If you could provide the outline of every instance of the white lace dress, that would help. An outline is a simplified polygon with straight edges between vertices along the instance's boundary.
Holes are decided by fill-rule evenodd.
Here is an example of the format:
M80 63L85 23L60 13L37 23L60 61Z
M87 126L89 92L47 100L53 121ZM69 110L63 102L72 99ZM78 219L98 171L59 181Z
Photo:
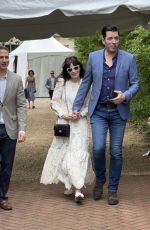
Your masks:
M87 110L88 104L87 99L81 111L82 118L77 121L69 121L70 127L70 137L54 137L46 158L43 169L40 182L44 184L49 184L56 183L56 184L60 181L64 184L66 189L70 189L73 186L78 189L82 188L84 186L93 182L94 178L94 174L92 168L92 164L90 155L88 151L89 141L88 131ZM72 111L72 106L78 89L80 84L72 84L71 81L67 81L65 87L63 79L59 79L58 83L57 83L54 91L53 98L51 104L52 108L58 116L58 123L64 123L65 121L59 117L63 116L62 115Z

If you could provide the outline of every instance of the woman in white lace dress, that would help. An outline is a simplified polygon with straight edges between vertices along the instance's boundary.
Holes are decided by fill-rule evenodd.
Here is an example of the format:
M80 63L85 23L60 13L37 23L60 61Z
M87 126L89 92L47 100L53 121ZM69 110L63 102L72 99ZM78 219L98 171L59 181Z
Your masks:
M53 140L48 152L44 165L41 178L41 183L46 184L58 183L60 181L65 184L65 188L64 195L71 195L75 191L75 202L81 202L84 198L84 194L80 191L85 185L93 182L94 178L94 174L92 169L92 165L90 155L88 151L88 141L89 143L88 128L87 114L88 108L88 98L86 99L81 112L81 117L79 118L72 114L72 106L77 92L82 80L84 74L84 70L82 65L75 56L67 57L63 63L62 78L59 78L54 91L53 97L51 103L51 108L55 111L58 116L58 123L70 123L70 137L58 137L54 136Z

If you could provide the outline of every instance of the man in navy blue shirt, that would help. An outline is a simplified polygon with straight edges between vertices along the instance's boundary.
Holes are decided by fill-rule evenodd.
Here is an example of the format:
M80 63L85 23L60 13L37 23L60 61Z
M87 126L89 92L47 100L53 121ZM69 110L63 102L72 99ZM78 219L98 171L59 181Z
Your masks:
M117 205L119 201L117 193L122 167L122 146L125 128L127 120L130 116L130 101L137 92L139 87L139 83L136 62L134 57L132 54L119 49L119 32L117 27L108 25L102 28L102 42L105 47L104 49L90 53L84 78L81 84L74 103L73 105L74 119L78 119L80 116L80 111L88 92L92 88L88 111L90 118L92 130L93 146L93 159L96 181L93 191L93 200L99 200L102 196L103 190L103 186L106 181L106 159L105 154L107 134L109 130L110 146L110 162L109 169L108 192L108 204L113 205Z

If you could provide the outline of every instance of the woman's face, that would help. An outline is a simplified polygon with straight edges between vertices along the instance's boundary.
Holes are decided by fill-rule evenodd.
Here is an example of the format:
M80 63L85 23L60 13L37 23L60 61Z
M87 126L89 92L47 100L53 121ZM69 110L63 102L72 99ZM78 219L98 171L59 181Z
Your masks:
M34 75L32 71L30 73L29 71L29 76L33 76Z
M75 66L71 63L69 68L67 68L67 71L70 76L72 80L79 80L80 76L80 66L79 65L75 65Z

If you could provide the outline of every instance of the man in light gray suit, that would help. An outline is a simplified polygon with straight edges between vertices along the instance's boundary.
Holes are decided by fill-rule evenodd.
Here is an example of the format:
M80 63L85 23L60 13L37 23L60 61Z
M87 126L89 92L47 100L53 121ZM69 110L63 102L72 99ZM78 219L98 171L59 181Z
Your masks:
M9 63L9 50L5 47L1 46L0 49L0 155L1 159L0 166L0 208L7 210L11 210L12 208L7 196L6 196L9 188L10 180L13 164L15 154L17 138L19 143L25 141L26 136L25 129L26 131L27 110L26 101L22 81L21 77L14 73L9 71L7 68Z
M112 205L116 205L119 201L117 193L122 167L122 146L126 122L130 115L130 102L132 98L137 92L139 87L139 83L136 62L134 57L132 54L119 49L119 32L117 27L108 25L102 29L102 42L105 47L104 49L90 53L84 78L80 87L73 105L74 119L80 118L80 111L90 87L92 88L88 111L90 118L92 130L93 146L93 161L96 178L96 182L93 191L93 200L99 200L102 196L103 190L103 186L106 181L106 158L105 156L106 140L108 129L110 134L110 161L109 170L108 193L108 204Z
M53 94L55 86L56 86L56 82L57 80L54 74L54 70L51 70L50 73L50 75L46 81L45 87L48 89L49 93L49 96L51 100L53 95Z

